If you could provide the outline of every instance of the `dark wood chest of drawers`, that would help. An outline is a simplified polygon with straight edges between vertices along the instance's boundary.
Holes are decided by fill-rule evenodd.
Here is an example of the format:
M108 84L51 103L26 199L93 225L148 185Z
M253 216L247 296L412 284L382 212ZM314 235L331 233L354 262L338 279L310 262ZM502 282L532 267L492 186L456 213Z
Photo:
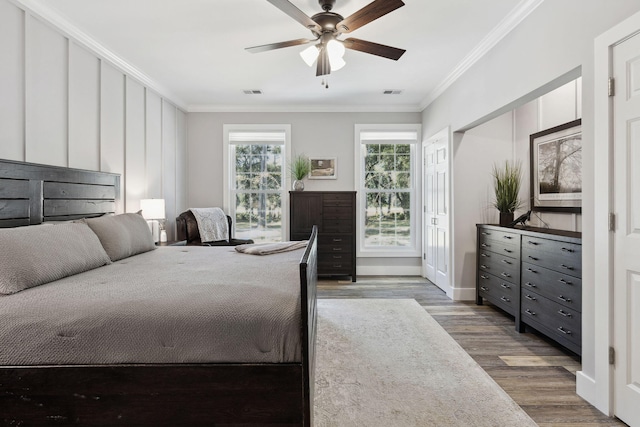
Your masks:
M490 225L478 225L477 272L477 303L481 304L484 298L515 317L517 330L523 331L527 325L541 332L576 353L581 355L581 253L581 233L535 228L513 229Z
M356 279L356 213L355 192L329 191L325 192L313 191L290 191L290 240L301 240L308 239L313 225L318 225L318 275L349 275L355 283Z

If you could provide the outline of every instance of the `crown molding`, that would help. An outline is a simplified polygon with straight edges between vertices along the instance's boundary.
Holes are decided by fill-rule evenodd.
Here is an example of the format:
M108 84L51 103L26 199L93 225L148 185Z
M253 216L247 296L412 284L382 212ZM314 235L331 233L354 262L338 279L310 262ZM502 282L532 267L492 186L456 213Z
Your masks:
M140 70L100 43L83 31L78 28L62 15L40 1L32 0L9 0L9 1L38 19L42 20L50 25L74 42L87 49L100 58L107 61L128 76L138 81L143 85L157 93L163 98L184 111L187 111L187 104L170 90L152 79Z
M545 0L521 0L519 4L486 36L479 43L448 75L435 89L430 92L427 96L420 104L421 111L426 108L441 95L463 74L469 69L515 28Z
M187 112L216 112L220 113L227 112L244 112L248 113L263 112L305 113L327 112L350 113L366 112L373 113L390 113L394 112L407 113L420 113L423 109L418 105L224 105L204 104L188 105Z

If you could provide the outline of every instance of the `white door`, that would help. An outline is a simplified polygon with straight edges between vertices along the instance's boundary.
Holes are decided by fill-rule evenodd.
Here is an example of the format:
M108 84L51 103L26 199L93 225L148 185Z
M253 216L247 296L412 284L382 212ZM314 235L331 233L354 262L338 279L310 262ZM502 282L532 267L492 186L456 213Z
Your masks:
M636 35L616 46L613 51L614 73L616 88L614 104L614 205L617 218L617 225L614 235L614 346L616 354L614 369L614 414L631 426L640 426L640 35Z
M423 275L442 289L450 296L451 288L449 284L449 169L449 130L445 129L427 140L423 145L424 183L423 181L424 201L423 217L424 221L424 236Z

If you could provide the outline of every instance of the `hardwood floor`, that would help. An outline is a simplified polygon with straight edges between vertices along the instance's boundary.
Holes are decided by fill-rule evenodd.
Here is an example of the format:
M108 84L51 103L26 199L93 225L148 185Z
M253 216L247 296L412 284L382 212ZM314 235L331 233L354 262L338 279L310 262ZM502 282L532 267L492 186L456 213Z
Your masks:
M357 282L334 280L318 280L318 298L412 298L422 305L425 309L528 414L540 427L587 427L626 426L621 421L606 416L575 394L575 372L580 369L580 358L533 332L519 333L515 331L513 318L488 303L479 307L473 302L453 302L438 288L425 279L417 277L359 277Z

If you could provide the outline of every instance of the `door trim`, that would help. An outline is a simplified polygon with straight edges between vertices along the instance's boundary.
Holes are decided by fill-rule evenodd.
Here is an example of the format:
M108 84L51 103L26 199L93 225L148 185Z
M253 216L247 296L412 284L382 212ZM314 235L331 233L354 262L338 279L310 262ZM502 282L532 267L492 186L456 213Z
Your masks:
M614 193L611 189L613 168L613 115L612 102L607 93L607 83L613 66L612 59L612 48L632 36L640 32L640 11L610 29L596 38L594 44L594 218L594 241L586 243L594 247L594 259L600 260L594 263L594 275L592 280L583 281L583 293L588 294L593 290L593 298L583 302L583 325L594 329L584 331L583 336L593 335L593 343L586 343L590 348L583 355L583 366L590 364L595 368L593 373L577 371L577 393L605 414L613 415L613 369L609 362L609 347L613 342L613 335L611 331L613 327L613 233L608 229L609 213L614 210L613 201ZM607 144L599 144L595 141L607 141Z

